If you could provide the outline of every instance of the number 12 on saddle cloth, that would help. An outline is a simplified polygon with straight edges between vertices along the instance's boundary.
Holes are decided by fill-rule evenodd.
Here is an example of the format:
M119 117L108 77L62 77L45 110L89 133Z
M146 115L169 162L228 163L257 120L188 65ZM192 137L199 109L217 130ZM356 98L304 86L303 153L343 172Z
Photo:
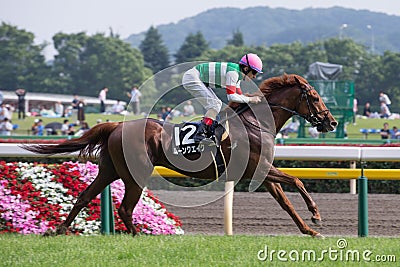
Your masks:
M172 147L173 151L173 154L178 155L184 155L195 154L203 152L204 150L201 145L197 144L193 138L197 130L199 123L193 122L185 122L187 123L175 125L173 129L173 143ZM218 147L221 141L228 137L228 123L226 122L225 128L219 123L215 128L215 135L211 138L215 143Z

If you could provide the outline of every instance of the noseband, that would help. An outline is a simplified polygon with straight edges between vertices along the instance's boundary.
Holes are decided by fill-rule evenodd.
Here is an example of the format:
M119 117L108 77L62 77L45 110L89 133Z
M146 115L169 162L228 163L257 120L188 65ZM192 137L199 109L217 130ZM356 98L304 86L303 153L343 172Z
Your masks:
M326 119L330 109L326 109L315 113L312 112L310 102L308 96L308 92L314 89L311 86L307 85L307 88L299 87L302 91L301 93L301 97L298 102L296 108L293 110L278 104L270 103L268 104L273 107L278 107L288 112L292 113L292 115L296 115L301 117L310 122L313 127L317 127L318 132L323 130L323 123ZM304 99L305 99L307 104L308 110L308 114L301 114L297 112L297 110L303 100ZM324 113L323 118L319 118L318 115Z

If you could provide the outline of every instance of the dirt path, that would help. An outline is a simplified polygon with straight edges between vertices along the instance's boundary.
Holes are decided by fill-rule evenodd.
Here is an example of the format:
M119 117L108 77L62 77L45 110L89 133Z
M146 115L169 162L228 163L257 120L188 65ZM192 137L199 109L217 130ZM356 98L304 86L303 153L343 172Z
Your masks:
M272 197L269 193L248 193L234 192L233 229L234 234L275 235L302 235L297 227L289 216ZM325 193L311 194L318 206L323 220L322 226L313 226L311 222L311 215L299 193L287 193L288 197L301 217L313 228L326 236L358 236L358 195ZM219 235L224 233L223 224L223 198L212 203L198 207L186 208L178 207L166 204L167 209L180 217L186 234L214 234ZM369 236L400 236L400 195L386 195L370 194L368 198L369 204ZM193 199L206 201L216 193L199 191L193 192L159 191L153 192L161 198L166 197L189 202Z

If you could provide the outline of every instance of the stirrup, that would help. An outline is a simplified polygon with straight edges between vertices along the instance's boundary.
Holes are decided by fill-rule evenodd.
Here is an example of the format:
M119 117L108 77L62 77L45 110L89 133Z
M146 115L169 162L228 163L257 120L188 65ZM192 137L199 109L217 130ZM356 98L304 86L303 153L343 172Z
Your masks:
M203 140L207 138L206 133L202 132L203 133L196 133L193 138L193 140L196 142L194 143L199 143Z
M206 138L197 143L197 151L201 152L200 153L212 151L210 152L216 152L217 146L215 142L215 141L210 138Z
M215 141L211 138L205 138L201 140L197 143L200 145L200 144L206 146L216 146L216 145Z

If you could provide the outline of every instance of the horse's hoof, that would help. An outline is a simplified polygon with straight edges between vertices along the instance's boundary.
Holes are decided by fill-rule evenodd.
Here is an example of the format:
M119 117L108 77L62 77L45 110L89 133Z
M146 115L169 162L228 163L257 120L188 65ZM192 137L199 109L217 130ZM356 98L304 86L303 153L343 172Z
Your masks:
M45 237L54 236L56 235L55 231L54 231L51 229L47 229L46 232L41 236Z
M317 219L313 217L311 217L312 222L316 225L321 225L321 219Z
M318 233L312 237L320 239L325 239L325 238L322 234Z
M55 235L65 235L67 232L68 228L64 226L58 226L56 230Z

